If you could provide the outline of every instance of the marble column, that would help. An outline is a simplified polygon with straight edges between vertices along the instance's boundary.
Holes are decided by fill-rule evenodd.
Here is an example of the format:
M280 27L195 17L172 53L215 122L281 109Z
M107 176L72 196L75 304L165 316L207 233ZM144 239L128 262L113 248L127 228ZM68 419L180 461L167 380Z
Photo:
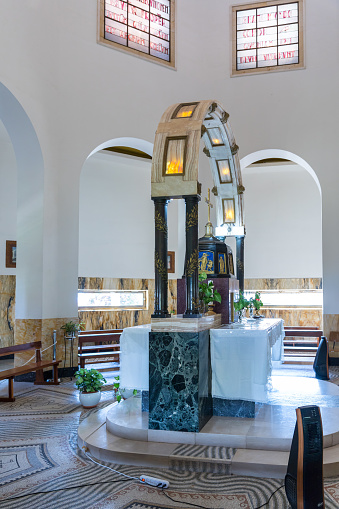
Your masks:
M237 274L237 278L239 282L239 291L243 292L244 290L244 236L236 236L236 258Z
M191 196L185 196L186 212L186 263L185 267L186 285L186 310L184 314L184 318L194 318L201 317L199 310L199 282L198 278L199 274L198 261L199 256L198 243L198 203L201 198L197 195L193 195Z
M155 206L155 252L154 256L155 270L155 298L154 313L152 314L152 318L168 318L171 316L168 312L168 271L167 267L168 253L168 238L167 215L167 210L168 200L165 198L152 198Z

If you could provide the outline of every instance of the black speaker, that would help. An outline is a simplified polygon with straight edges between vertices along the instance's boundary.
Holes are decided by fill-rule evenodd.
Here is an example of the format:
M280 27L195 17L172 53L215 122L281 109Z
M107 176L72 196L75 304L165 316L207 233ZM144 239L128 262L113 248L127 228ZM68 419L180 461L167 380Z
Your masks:
M329 375L328 360L329 354L328 349L328 345L326 337L322 336L317 351L313 366L315 373L317 379L325 380L329 380Z
M323 437L321 416L319 407L315 406L304 406L296 409L297 418L290 453L287 471L285 478L285 489L287 497L292 509L321 509L325 508L324 501L323 474Z

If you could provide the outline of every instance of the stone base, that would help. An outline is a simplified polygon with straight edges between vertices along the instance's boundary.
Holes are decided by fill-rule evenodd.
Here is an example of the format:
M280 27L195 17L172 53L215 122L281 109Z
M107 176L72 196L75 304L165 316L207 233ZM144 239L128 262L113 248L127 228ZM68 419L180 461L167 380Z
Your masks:
M149 430L163 430L193 432L199 432L212 416L211 379L211 374L209 344L209 333L207 329L199 332L150 332L149 337Z
M219 398L213 398L213 416L225 416L243 418L254 418L256 415L256 403L252 401L236 400L230 400Z

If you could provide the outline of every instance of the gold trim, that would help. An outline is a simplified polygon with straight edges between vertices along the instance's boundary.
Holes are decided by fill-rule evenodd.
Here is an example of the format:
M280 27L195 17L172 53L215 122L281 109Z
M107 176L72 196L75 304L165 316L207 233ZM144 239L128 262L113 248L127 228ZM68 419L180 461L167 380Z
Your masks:
M162 232L163 232L166 236L168 232L168 228L165 220L161 214L157 211L155 213L155 229Z
M194 273L199 267L198 262L199 264L199 256L198 249L195 249L190 258L187 262L186 265L186 272L185 270L186 277L192 277Z
M160 260L159 254L156 250L154 256L154 258L155 268L163 281L167 281L169 279L168 278L167 265L166 267L161 259Z
M198 223L198 204L195 204L190 213L186 217L186 231L188 231L188 229L197 225Z
M227 123L228 119L230 115L225 111L224 111L220 120L223 124Z
M231 153L234 156L238 151L239 150L239 146L235 144L234 144L230 147Z

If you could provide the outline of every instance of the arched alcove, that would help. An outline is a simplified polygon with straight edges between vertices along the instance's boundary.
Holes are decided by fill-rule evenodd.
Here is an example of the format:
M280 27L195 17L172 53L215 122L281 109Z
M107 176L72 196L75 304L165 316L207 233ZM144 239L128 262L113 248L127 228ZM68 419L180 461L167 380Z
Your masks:
M28 116L19 102L4 84L0 83L0 117L8 133L14 149L17 167L18 182L17 191L17 229L16 233L17 247L16 290L16 306L15 311L16 319L35 318L42 319L43 265L43 211L44 167L42 154L39 141L34 128Z
M316 325L321 327L322 315L322 236L321 213L321 193L320 184L316 174L309 164L296 154L283 150L269 149L250 154L240 160L244 185L246 189L245 210L246 237L245 246L245 288L264 292L269 315L283 318L286 325Z

